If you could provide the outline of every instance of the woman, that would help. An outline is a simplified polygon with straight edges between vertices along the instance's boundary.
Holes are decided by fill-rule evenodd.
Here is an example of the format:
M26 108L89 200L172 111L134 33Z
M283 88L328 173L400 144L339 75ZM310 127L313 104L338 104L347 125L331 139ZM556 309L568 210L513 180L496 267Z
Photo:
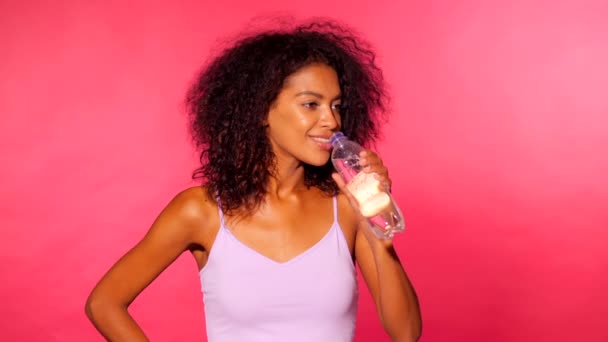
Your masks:
M188 95L193 137L201 152L201 166L193 176L204 180L202 185L187 189L177 195L160 214L144 238L112 267L91 293L86 306L87 315L108 340L145 341L146 336L127 311L128 306L158 275L184 252L189 250L199 266L205 305L208 340L215 341L353 341L357 297L356 262L359 266L377 307L379 317L387 333L396 341L415 341L421 333L421 318L415 293L390 242L377 240L355 208L356 204L333 169L330 160L330 135L339 130L362 145L373 141L378 132L378 119L384 108L385 97L381 72L374 63L374 54L352 34L337 25L326 22L300 26L293 29L263 32L242 39L211 61L196 80ZM375 152L367 150L360 156L366 172L375 172L389 186L388 172Z

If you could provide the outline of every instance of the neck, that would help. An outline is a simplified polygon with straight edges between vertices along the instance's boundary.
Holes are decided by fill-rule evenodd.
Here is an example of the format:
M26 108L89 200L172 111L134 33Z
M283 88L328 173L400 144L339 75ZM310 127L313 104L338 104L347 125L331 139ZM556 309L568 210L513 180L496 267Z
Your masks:
M276 198L283 199L294 195L304 189L304 165L299 161L294 158L289 158L289 161L276 155L276 162L274 171L268 182L268 194Z

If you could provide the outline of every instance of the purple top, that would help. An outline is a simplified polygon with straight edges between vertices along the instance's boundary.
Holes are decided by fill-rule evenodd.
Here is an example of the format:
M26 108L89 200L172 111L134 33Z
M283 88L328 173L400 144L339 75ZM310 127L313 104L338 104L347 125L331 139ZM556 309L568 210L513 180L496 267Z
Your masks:
M280 263L260 254L237 239L224 224L223 214L220 208L220 227L206 265L200 272L206 317L207 337L210 342L226 342L237 341L262 342L282 341L330 342L353 341L356 320L357 302L357 281L356 272L346 240L337 221L337 202L333 197L334 221L325 236L311 248L286 262Z

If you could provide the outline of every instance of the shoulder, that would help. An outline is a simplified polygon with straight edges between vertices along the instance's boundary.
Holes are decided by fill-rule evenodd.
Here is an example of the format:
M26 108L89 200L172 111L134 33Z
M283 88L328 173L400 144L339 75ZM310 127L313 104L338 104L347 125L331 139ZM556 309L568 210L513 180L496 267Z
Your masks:
M338 214L338 220L347 241L352 252L353 251L358 230L359 226L359 217L349 202L348 198L344 194L340 193L335 197L337 198Z
M182 234L187 234L195 241L205 240L204 236L211 228L216 226L219 221L219 216L217 212L217 201L209 196L207 190L204 186L194 186L181 191L174 196L164 209L158 218L156 224L166 227L180 230Z
M355 210L350 203L347 197L342 193L338 193L336 196L337 200L337 204L339 213L339 218L343 220L345 224L349 226L355 230L357 226L359 221L359 215L355 211Z
M208 217L210 213L217 209L217 205L216 200L209 197L207 190L204 186L195 186L183 190L176 194L167 207L173 209L174 213L179 215L182 219L189 220L193 220Z

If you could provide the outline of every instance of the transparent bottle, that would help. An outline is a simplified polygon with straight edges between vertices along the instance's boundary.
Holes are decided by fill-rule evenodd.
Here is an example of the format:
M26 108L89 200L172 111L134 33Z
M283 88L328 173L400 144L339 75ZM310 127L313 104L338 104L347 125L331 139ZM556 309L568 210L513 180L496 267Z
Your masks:
M391 239L395 233L403 231L405 227L404 220L401 212L386 186L379 181L375 173L364 173L359 164L359 155L363 148L355 142L350 140L341 132L337 132L331 137L331 142L333 149L331 156L332 163L346 184L346 188L353 196L357 200L361 214L367 219L370 227L376 236L381 239Z

